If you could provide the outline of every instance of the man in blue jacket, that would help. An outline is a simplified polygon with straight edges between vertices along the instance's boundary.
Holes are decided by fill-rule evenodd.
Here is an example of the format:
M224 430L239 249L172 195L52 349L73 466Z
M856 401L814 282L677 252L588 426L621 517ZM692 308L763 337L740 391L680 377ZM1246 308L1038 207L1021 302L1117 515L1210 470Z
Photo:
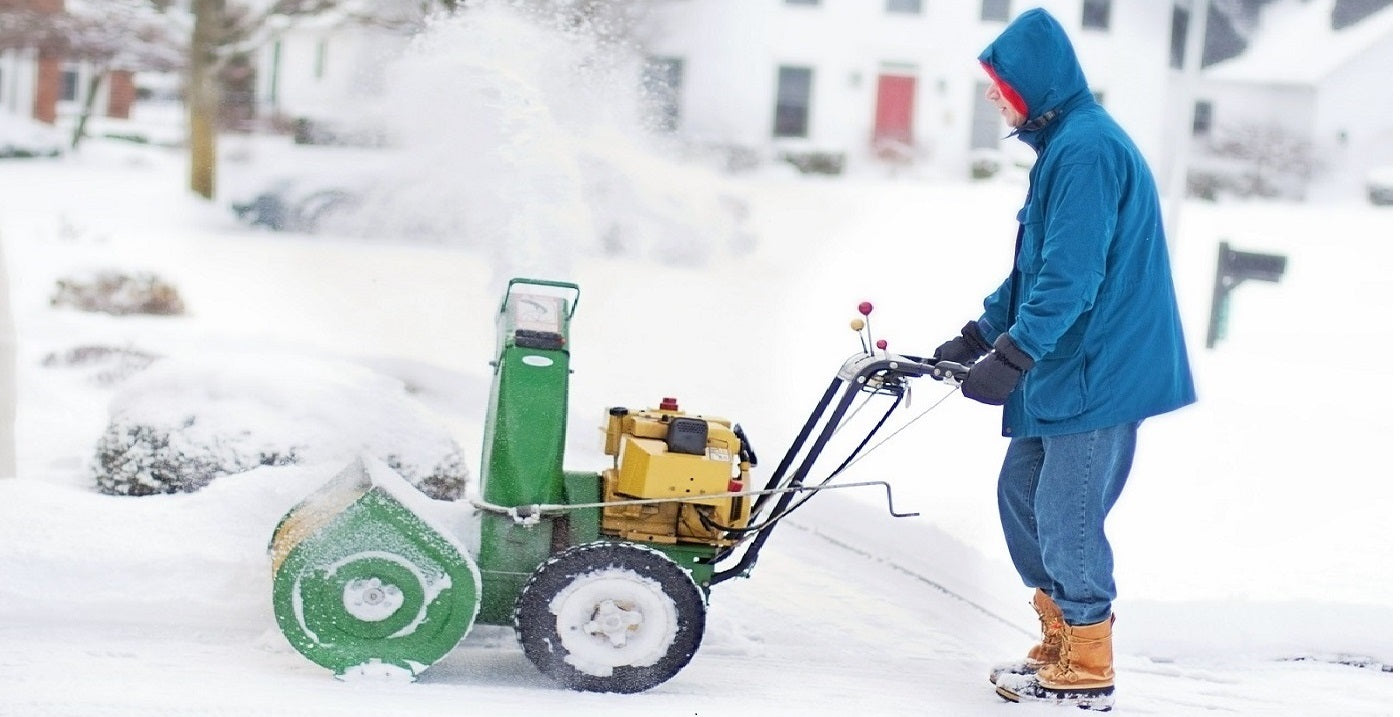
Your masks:
M1046 11L1035 9L1018 16L978 58L993 81L987 93L1017 137L1036 150L1010 275L984 302L984 314L935 351L935 359L973 364L961 386L965 397L1004 408L1003 434L1011 438L998 481L999 511L1011 558L1024 583L1036 590L1032 603L1042 618L1042 640L1023 661L993 668L997 694L1011 701L1037 701L1107 710L1113 705L1112 601L1116 595L1111 551L1104 530L1105 517L1124 486L1134 456L1136 432L1143 419L1191 404L1195 397L1173 285L1157 191L1148 166L1130 138L1094 99L1066 33Z

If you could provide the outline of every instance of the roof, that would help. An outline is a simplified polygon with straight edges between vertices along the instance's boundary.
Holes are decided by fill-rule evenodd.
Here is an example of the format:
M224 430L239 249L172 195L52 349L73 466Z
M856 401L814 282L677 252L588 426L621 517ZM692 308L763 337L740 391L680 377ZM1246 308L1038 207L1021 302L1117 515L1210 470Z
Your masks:
M1331 25L1332 2L1321 0L1282 0L1263 7L1258 29L1244 53L1205 69L1202 76L1207 80L1292 85L1316 85L1333 71L1375 44L1393 36L1393 6L1388 5L1362 20L1339 30L1334 30Z

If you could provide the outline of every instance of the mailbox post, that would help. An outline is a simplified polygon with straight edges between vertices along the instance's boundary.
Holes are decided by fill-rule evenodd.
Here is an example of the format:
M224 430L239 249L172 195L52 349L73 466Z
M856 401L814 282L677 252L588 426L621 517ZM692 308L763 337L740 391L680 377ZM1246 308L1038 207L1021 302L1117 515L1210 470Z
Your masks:
M1286 256L1278 255L1237 251L1230 248L1227 242L1220 241L1217 268L1211 304L1211 310L1206 347L1213 348L1217 340L1225 337L1228 321L1230 292L1245 280L1252 279L1274 283L1279 282L1286 267Z

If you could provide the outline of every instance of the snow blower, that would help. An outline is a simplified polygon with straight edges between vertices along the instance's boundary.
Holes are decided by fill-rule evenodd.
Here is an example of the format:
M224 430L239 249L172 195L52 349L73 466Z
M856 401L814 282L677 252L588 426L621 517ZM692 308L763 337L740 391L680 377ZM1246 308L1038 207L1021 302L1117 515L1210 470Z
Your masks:
M673 677L691 660L703 637L709 591L724 580L750 574L772 529L818 491L834 488L883 485L890 514L900 518L885 482L833 483L834 478L865 452L905 394L910 379L927 375L955 386L965 373L964 366L893 354L862 334L862 352L846 360L763 488L751 484L757 455L740 425L719 417L686 413L669 397L650 409L607 408L603 450L613 465L600 473L563 469L569 369L569 324L580 297L577 284L517 278L509 282L497 316L498 344L483 441L480 496L470 499L478 525L455 533L480 535L475 549L462 545L436 517L444 512L381 462L360 460L286 514L271 537L274 609L279 626L297 651L338 675L417 675L452 650L476 622L514 627L524 655L545 674L572 690L625 693L646 690ZM821 481L807 482L817 460L861 393L891 398L889 407L844 461ZM859 333L869 325L859 318L851 324Z

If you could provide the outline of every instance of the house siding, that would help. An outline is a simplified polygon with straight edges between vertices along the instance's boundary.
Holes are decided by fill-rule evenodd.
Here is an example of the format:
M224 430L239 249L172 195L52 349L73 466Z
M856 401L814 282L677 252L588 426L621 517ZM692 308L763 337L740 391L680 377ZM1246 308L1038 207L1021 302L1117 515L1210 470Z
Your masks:
M1274 126L1311 145L1313 165L1307 179L1289 195L1302 199L1361 198L1365 172L1378 166L1389 165L1393 147L1393 33L1388 8L1342 31L1330 29L1326 7L1315 7L1293 0L1282 0L1274 9L1294 12L1280 16L1283 22L1292 21L1289 40L1316 45L1313 54L1287 56L1294 63L1280 69L1278 45L1264 49L1256 45L1237 58L1205 70L1198 97L1212 102L1216 121L1209 139L1215 143L1233 126ZM1197 143L1191 165L1208 170L1222 165L1223 161L1207 152L1210 142ZM1313 55L1335 61L1335 66L1311 61ZM1268 15L1259 32L1280 32L1268 24ZM1271 35L1268 39L1277 41L1282 35Z
M1376 82L1370 78L1387 77L1393 58L1393 35L1333 70L1320 84L1316 96L1317 113L1312 137L1316 148L1325 161L1318 174L1318 180L1344 196L1361 196L1366 172L1378 166L1390 165L1393 153L1394 82Z
M977 84L986 78L974 58L1006 26L1002 21L982 21L980 2L926 3L922 14L887 13L884 3L867 0L825 0L818 6L792 6L773 0L707 0L703 3L672 0L652 6L656 31L647 37L649 53L684 58L688 75L681 92L678 133L698 141L739 145L772 153L801 149L843 153L854 161L870 161L879 75L893 69L916 78L912 135L916 156L926 165L953 176L966 176L971 158ZM1011 3L1011 15L1041 5L1060 18L1079 49L1092 85L1154 164L1163 158L1167 130L1159 109L1168 98L1171 0L1135 0L1130 13L1121 1L1115 4L1109 30L1080 30L1081 0ZM814 73L811 122L805 139L774 138L771 133L778 66L810 66ZM1020 143L1003 143L1006 152L1021 153Z

